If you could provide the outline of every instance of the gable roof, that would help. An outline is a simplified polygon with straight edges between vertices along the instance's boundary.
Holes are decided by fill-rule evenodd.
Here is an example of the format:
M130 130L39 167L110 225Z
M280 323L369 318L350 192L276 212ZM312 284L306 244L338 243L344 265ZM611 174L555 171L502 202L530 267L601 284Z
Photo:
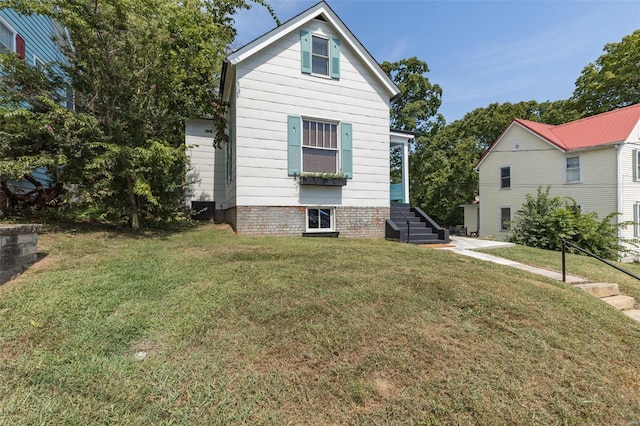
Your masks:
M303 26L310 21L317 18L324 20L332 26L340 36L352 49L378 79L382 85L389 93L391 98L400 93L399 89L383 70L373 57L346 26L325 1L322 1L263 35L254 40L227 56L223 64L223 70L221 82L221 93L224 86L224 81L228 64L236 65L250 57L264 48Z
M481 163L512 126L517 125L530 131L557 148L566 152L574 150L591 148L622 143L627 139L640 119L640 103L626 107L559 125L552 125L519 119L515 119L483 155L477 163L475 168L479 167Z

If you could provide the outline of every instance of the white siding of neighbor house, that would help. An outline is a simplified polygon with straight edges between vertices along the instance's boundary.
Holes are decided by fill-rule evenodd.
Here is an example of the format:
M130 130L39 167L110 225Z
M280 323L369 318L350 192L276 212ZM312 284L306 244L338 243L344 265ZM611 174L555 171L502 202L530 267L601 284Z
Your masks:
M640 202L640 181L633 181L633 150L640 150L640 121L629 136L625 143L620 149L620 175L619 179L620 191L620 195L619 210L622 214L620 220L625 221L634 221L634 204ZM621 237L626 238L634 238L634 231L632 226L629 226L621 232Z
M300 27L237 65L235 96L237 114L235 123L236 149L235 157L236 161L235 204L268 206L325 205L389 207L389 95L379 81L349 47L345 40L341 40L340 80L301 73ZM293 176L288 176L287 161L287 118L290 114L321 120L351 123L353 135L353 176L344 187L300 187ZM301 29L329 37L337 36L325 22L313 19Z
M479 167L480 221L480 235L505 239L508 233L500 230L500 208L510 207L512 216L519 210L526 199L526 194L536 195L538 187L551 187L551 195L567 196L572 198L587 212L597 212L599 219L617 210L617 150L615 146L585 151L565 153L522 127L514 124L510 127ZM580 156L580 161L582 179L580 183L565 183L565 157ZM500 167L511 166L511 189L499 189ZM514 144L518 144L518 150L514 149Z
M188 181L193 182L191 194L186 200L188 205L192 201L222 201L224 194L224 150L214 148L213 128L211 120L198 119L186 120L185 127L185 142L187 146L187 155L189 159L190 169L187 174Z

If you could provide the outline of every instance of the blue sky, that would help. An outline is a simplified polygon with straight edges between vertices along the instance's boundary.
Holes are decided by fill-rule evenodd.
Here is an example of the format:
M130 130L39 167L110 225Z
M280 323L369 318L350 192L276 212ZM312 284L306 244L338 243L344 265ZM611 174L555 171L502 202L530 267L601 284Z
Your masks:
M640 28L640 1L524 1L328 0L327 2L378 62L393 61L415 56L429 64L428 80L443 87L443 101L440 111L449 123L463 117L465 113L494 102L540 101L566 99L571 96L577 78L584 67L602 54L605 43L618 42L625 36ZM264 8L254 5L250 11L241 11L235 18L238 35L235 45L241 46L273 28L275 24ZM315 4L317 0L267 0L283 22Z

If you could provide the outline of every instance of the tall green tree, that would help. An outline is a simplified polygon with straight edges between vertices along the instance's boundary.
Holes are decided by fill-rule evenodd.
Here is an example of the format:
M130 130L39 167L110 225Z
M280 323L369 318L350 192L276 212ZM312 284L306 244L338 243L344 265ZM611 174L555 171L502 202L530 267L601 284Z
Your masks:
M434 124L431 119L435 117L442 101L442 88L437 84L432 84L426 75L429 71L427 63L415 57L411 57L393 63L385 61L380 65L399 88L401 92L391 103L391 127L395 129L413 132L420 135L429 131Z
M436 126L438 122L443 121L441 116L436 115L442 101L442 90L439 85L431 83L426 75L429 71L428 64L415 56L392 63L386 61L381 64L382 68L400 89L401 93L391 101L391 125L393 129L412 132L418 136L426 133ZM400 151L391 148L390 155L391 164L390 173L391 183L400 183L402 179L402 156Z
M105 2L94 0L7 0L1 7L11 7L23 13L38 13L52 17L68 30L71 41L65 50L69 63L62 66L74 88L79 109L96 118L104 135L101 149L94 158L88 159L87 170L92 173L90 191L86 198L102 210L107 217L126 220L134 229L145 223L170 220L179 214L185 182L186 158L184 148L183 121L188 118L209 116L224 117L224 106L219 101L217 91L222 60L235 35L232 17L237 10L250 7L251 3L261 4L273 12L264 1L234 0L112 0ZM217 137L224 140L224 131Z
M609 111L618 108L634 104L640 103L640 29L625 37L620 42L605 44L604 53L593 63L588 64L583 70L576 82L576 86L572 97L575 101L579 110L583 112L583 116L589 116Z
M74 113L62 106L65 83L52 69L41 70L30 65L13 54L0 55L0 68L4 73L0 81L0 162L0 188L14 206L42 208L58 201L63 193L66 184L83 182L87 179L86 160L96 157L102 137L97 121L91 115ZM24 180L32 184L32 190L17 190L14 184Z

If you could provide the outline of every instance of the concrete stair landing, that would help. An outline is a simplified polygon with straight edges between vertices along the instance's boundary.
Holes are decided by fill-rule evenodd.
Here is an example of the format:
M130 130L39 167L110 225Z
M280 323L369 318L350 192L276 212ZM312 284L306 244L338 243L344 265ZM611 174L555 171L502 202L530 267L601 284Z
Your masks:
M585 284L578 284L574 286L583 290L596 297L598 297L603 301L620 310L628 316L633 319L640 321L640 309L635 309L636 300L633 297L620 294L619 286L617 284L609 283L587 283Z

